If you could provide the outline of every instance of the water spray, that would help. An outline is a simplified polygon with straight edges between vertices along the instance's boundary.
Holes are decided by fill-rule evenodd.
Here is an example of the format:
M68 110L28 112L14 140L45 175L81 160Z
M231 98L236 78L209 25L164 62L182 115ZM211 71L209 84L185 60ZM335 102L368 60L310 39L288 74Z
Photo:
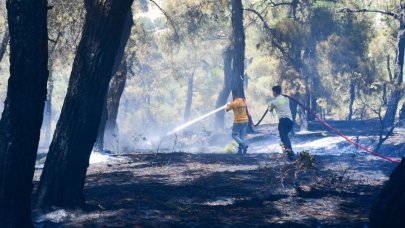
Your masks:
M167 133L167 136L169 136L188 127L210 116L226 108L227 105L225 105L212 111L206 114L188 122L183 124L171 131Z

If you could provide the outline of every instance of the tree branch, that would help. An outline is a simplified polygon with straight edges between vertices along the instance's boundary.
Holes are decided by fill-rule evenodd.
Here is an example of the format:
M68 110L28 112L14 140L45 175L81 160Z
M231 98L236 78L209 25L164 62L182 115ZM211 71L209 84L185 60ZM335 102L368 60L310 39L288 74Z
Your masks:
M57 41L48 37L48 41L49 41L56 44L57 42Z
M400 16L397 14L392 12L379 10L365 9L360 9L356 10L348 8L342 8L344 9L340 9L339 12L352 13L379 13L385 15L390 16L398 20L400 20Z
M257 11L255 9L247 8L248 9L244 8L245 11L254 13L263 23L264 28L272 35L271 40L272 45L278 49L282 54L284 57L291 61L293 60L287 53L281 45L282 44L277 43L274 39L275 34L275 30L271 28L268 24L267 20Z
M163 13L170 23L173 28L173 29L175 33L175 39L178 40L179 38L179 36L174 22L171 17L167 14L167 12L156 3L155 0L148 0L151 2Z
M269 1L269 5L273 6L272 7L282 6L286 6L286 5L288 6L294 3L290 2L285 2L275 3L274 1L270 0Z

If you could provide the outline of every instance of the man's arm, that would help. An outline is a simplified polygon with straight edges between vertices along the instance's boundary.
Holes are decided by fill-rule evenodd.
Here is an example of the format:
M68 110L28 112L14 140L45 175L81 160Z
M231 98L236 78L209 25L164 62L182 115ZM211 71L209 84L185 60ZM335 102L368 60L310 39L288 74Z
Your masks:
M273 112L273 111L275 107L273 103L274 102L270 102L268 108L269 111L272 112Z
M226 112L228 112L233 109L233 102L228 104L227 103Z

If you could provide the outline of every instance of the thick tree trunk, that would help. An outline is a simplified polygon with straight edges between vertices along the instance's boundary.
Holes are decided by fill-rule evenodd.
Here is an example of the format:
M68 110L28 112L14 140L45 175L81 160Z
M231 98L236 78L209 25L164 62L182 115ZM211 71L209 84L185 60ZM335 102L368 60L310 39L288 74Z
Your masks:
M232 0L232 28L233 34L232 38L233 48L232 76L232 88L234 95L241 98L245 98L244 87L244 72L245 50L245 36L243 24L243 9L242 0Z
M232 91L233 95L241 98L245 99L244 84L244 78L245 48L245 36L243 24L243 7L242 0L231 0L232 8L232 28L233 34L232 38L233 48L232 76ZM249 113L249 124L247 129L247 133L254 133L254 124Z
M188 121L190 117L191 105L192 105L193 89L194 76L195 70L194 70L192 74L189 77L188 82L188 86L187 97L185 109L184 114L184 121L186 122Z
M0 46L0 62L1 62L5 54L7 47L10 38L8 29L6 30L1 43Z
M227 102L227 101L232 89L232 59L233 53L232 46L229 46L224 53L224 84L222 89L218 97L216 104L216 108L218 108L224 106ZM225 110L219 111L221 112L216 113L216 122L215 127L223 129L225 126Z
M107 122L109 118L108 113L108 99L118 99L118 105L122 94L115 94L116 88L112 88L112 82L115 80L122 81L122 77L126 77L126 62L124 54L125 52L125 48L130 37L131 31L133 24L133 16L132 11L129 11L126 20L118 52L114 63L113 72L113 78L111 83L110 81L110 88L107 96L105 100L100 123L97 135L97 139L93 149L100 152L104 150L104 139L106 127ZM115 95L119 95L119 98L110 98ZM122 72L117 72L120 70L125 70L125 74L122 74ZM126 78L123 86L125 87ZM116 80L115 77L119 77ZM115 119L113 122L117 121Z
M397 56L394 73L395 87L391 90L391 94L389 100L388 98L388 103L386 112L384 118L384 122L386 126L392 126L394 123L400 99L402 98L403 92L400 88L403 82L403 72L405 41L405 7L403 7L401 15L402 15L402 19L400 24L400 28L398 32L397 52Z
M46 95L46 89L48 74L47 66L48 56L47 25L47 0L27 1L7 0L8 23L10 34L10 75L6 100L0 123L0 227L31 227L31 201L32 181L39 140Z
M388 227L405 227L405 161L403 158L401 163L392 173L389 180L385 185L376 204L374 205L370 215L370 224L369 224L371 228Z
M38 190L38 206L45 208L56 206L67 208L81 207L84 203L83 189L91 152L96 139L103 107L114 65L121 41L124 25L133 0L122 0L118 1L110 0L84 0L87 12L82 36L74 62L67 92L62 110L46 160Z
M349 113L347 119L348 121L352 121L353 111L353 105L356 97L355 92L355 84L353 80L351 80L350 85L350 94L349 109Z

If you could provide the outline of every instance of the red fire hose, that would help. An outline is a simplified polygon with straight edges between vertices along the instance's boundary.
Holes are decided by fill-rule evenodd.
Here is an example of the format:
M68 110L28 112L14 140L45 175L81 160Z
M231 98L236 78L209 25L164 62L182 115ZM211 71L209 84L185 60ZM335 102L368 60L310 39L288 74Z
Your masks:
M296 99L288 95L284 94L282 95L284 96L295 102L308 112L308 113L312 115L324 125L343 138L348 141L352 144L358 147L367 152L384 159L394 163L400 163L400 160L395 159L381 154L374 151L354 141L344 134L335 128L333 127L320 117L309 109L309 108L305 106ZM260 121L256 126L262 121L264 117L267 113L267 110L266 112L263 116Z

